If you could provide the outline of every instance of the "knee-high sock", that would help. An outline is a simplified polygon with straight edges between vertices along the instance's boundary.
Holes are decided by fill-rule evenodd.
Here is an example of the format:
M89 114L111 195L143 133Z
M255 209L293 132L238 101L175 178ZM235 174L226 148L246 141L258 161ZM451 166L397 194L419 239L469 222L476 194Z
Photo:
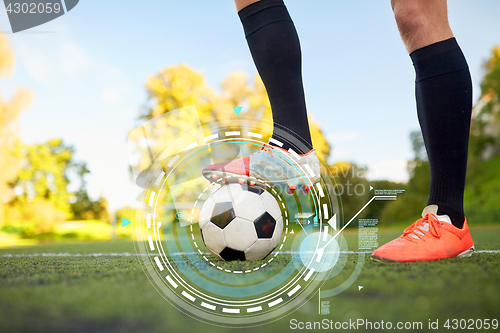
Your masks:
M253 60L265 86L270 100L274 123L282 126L291 131L305 142L296 146L300 153L306 153L312 148L301 71L301 52L299 40L295 27L282 0L262 0L246 7L239 11L239 15L244 28L245 34ZM273 134L277 134L277 125Z
M431 183L428 204L437 204L439 208L438 215L447 214L455 226L461 228L464 222L463 199L466 173L468 144L472 104L472 84L467 62L454 37L416 50L410 54L416 73L416 97L418 117L422 132L429 160L431 173Z

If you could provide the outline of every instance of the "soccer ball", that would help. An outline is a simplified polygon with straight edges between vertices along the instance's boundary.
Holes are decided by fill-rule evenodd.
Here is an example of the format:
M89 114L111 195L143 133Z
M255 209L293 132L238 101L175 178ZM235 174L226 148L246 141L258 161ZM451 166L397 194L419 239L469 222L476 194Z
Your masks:
M280 208L277 202L271 194L260 188L237 184L229 184L217 189L203 204L200 214L199 223L203 240L209 251L220 259L228 261L239 260L257 260L266 258L276 247L280 241L283 227L283 221Z

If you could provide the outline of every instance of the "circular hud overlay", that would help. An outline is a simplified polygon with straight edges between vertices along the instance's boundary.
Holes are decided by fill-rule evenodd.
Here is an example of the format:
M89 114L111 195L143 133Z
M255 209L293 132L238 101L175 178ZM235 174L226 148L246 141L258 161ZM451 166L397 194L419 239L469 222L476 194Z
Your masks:
M297 147L297 140L283 132L283 136L274 139L278 145L282 143L291 148L290 154L280 150L275 152L287 165L301 176L308 189L290 191L288 186L281 184L249 184L250 178L242 184L242 191L254 188L265 191L274 197L281 210L281 222L276 224L282 231L276 248L263 260L225 261L215 255L205 246L200 229L199 218L202 207L215 191L228 183L238 184L237 180L228 175L209 181L202 176L202 169L208 165L244 157L260 150L273 133L262 128L262 122L238 118L238 125L223 126L211 124L200 126L180 133L156 150L150 164L138 177L137 182L144 190L142 196L142 209L138 210L133 224L136 248L147 276L152 284L167 301L181 311L201 321L220 326L239 327L260 325L277 319L297 309L311 298L332 273L344 264L339 258L340 251L347 248L343 236L336 233L341 229L342 213L340 199L335 195L333 183L326 164L321 161L322 177L318 184L311 184L312 173L310 168L298 164L292 147Z

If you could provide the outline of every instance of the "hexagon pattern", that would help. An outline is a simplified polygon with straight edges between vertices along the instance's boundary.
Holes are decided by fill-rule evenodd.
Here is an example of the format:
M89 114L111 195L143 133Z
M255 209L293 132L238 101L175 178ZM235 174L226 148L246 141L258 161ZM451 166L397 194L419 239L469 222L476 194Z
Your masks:
M243 189L241 185L237 184L231 184L223 186L214 192L213 194L209 197L213 199L215 203L226 202L233 202L235 197L243 191Z
M199 217L199 225L202 229L204 225L209 222L212 215L212 212L215 205L215 203L211 197L209 197L204 203L201 209Z
M276 224L276 220L267 212L263 214L254 221L254 225L257 233L258 238L272 238L275 228Z
M254 260L263 259L273 251L280 242L283 228L283 219L281 215L281 210L278 203L271 194L258 187L249 187L236 184L230 184L223 186L214 192L203 204L200 214L200 226L203 240L208 249L217 257L226 261L237 260Z
M245 186L244 190L246 190L250 192L254 193L258 195L260 195L264 192L265 192L262 188L253 186Z
M201 230L202 236L203 236L203 240L208 249L215 253L220 253L226 246L224 237L223 230L211 222L207 222Z
M237 250L244 251L254 243L258 239L257 234L254 225L254 223L247 220L236 217L223 231L224 233L224 237L227 247Z
M273 242L272 239L258 239L254 244L245 251L245 256L247 260L258 260L263 259L273 251L276 246Z
M235 214L232 203L230 202L222 202L220 203L216 203L214 207L210 221L212 222L220 228L223 229L236 217Z
M254 221L266 211L263 203L261 199L260 195L249 191L243 191L234 199L234 207L236 216L243 218L250 221Z
M275 245L276 247L279 243L280 242L283 230L283 219L281 216L276 222L275 231L272 238L273 243L277 245Z
M238 260L243 261L247 258L245 258L245 253L241 251L236 250L229 248L225 248L224 250L220 252L220 257L221 257L226 261L233 261Z
M278 220L282 215L280 207L278 203L274 197L269 193L265 191L261 194L261 199L264 203L265 209L275 220Z
M245 255L247 260L258 260L263 259L269 255L276 247L280 242L282 234L283 224L282 218L276 221L275 231L272 238L260 238L251 246L245 251Z

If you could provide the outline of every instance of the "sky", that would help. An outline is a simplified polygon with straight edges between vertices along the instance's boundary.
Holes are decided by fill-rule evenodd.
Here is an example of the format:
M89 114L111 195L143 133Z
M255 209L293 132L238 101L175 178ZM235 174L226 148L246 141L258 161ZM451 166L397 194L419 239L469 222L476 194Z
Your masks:
M147 96L144 85L148 77L169 66L184 63L203 74L208 84L215 88L231 72L241 69L253 77L255 70L233 2L229 0L155 1L111 1L82 0L73 10L55 20L23 32L12 34L5 10L0 9L0 31L7 34L16 57L16 67L12 77L0 80L0 93L7 99L20 85L29 88L34 94L34 102L20 117L20 138L27 143L41 142L53 137L61 137L76 150L75 158L87 162L91 174L87 177L89 193L95 198L102 195L109 200L111 210L134 202L137 190L130 180L128 164L127 132L138 124L137 115ZM333 149L330 163L340 160L351 161L369 168L368 178L407 181L406 161L413 158L409 136L410 131L419 130L414 97L414 70L397 30L389 0L313 0L286 0L286 4L298 31L303 52L303 73L308 110L320 125ZM500 44L500 2L496 0L449 0L449 17L453 31L468 61L474 85L474 102L480 94L479 84L484 74L482 64L488 58L492 47Z

